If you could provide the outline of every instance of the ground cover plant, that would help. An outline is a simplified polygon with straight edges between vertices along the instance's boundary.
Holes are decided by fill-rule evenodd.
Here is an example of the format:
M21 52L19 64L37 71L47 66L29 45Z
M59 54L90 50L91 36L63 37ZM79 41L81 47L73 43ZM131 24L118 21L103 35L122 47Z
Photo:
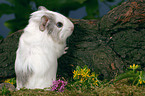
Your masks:
M75 70L73 72L73 76L71 80L64 79L64 77L57 79L59 80L54 81L52 86L49 91L45 89L44 90L40 89L29 90L24 88L18 91L10 91L4 86L0 92L1 95L16 96L22 95L25 96L31 95L36 96L44 95L55 96L89 96L87 95L94 96L92 95L101 96L140 96L138 95L144 96L145 94L145 87L144 89L145 81L145 72L138 69L141 67L138 65L133 64L128 67L128 71L115 77L115 78L110 81L104 80L102 81L97 78L99 74L95 74L95 72L91 72L91 70L86 66L85 65L82 69L80 66L77 66ZM10 83L14 85L16 84L15 78L11 78L4 81L6 83Z

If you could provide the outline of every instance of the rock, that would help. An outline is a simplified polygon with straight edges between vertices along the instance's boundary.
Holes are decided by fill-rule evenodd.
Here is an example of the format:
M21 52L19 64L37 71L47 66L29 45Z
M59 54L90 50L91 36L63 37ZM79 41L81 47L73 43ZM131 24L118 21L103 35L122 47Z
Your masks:
M16 87L15 89L15 86L9 83L1 83L0 86L0 90L2 90L4 86L10 91L15 91Z

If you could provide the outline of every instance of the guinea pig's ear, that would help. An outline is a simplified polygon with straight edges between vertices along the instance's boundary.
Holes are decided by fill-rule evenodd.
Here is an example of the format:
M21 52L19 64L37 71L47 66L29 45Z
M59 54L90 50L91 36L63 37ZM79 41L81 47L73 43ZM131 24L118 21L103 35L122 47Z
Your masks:
M38 9L39 10L48 10L43 6L39 6Z
M41 17L41 21L39 27L40 31L42 31L43 32L47 27L49 23L49 18L45 15Z

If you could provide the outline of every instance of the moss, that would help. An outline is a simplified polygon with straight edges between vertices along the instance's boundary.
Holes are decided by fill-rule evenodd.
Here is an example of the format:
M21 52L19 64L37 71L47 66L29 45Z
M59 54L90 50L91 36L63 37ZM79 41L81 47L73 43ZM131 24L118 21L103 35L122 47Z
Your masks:
M18 91L14 91L9 94L12 96L23 96L21 95L26 96L145 96L145 88L142 86L138 86L140 87L129 85L130 84L126 81L128 80L124 80L120 81L116 83L111 83L112 84L108 83L104 84L103 86L90 89L86 89L78 90L74 87L70 88L72 89L67 89L63 92L57 92L44 90L40 89L30 90L26 89L22 89ZM0 90L0 94L2 93ZM110 81L112 82L114 80Z

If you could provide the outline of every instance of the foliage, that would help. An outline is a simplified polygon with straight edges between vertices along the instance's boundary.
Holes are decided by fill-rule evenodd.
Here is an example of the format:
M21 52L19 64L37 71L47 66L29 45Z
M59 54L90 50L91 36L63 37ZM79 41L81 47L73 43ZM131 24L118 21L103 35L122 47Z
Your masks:
M3 39L2 35L1 37L0 35L0 40Z
M84 6L86 7L87 16L84 18L89 19L96 18L97 14L99 17L99 7L98 0L5 0L10 3L9 4L5 4L5 3L0 4L0 9L1 9L0 13L0 17L4 14L13 14L14 12L15 19L9 20L5 22L5 26L9 28L12 31L9 33L12 33L18 30L22 29L28 24L28 20L30 15L32 12L37 10L38 6L44 6L48 9L50 10L59 12L65 15L67 17L70 11L71 10L75 10ZM106 2L112 2L115 0L100 0L105 3Z
M5 83L9 83L13 85L17 84L16 83L16 79L14 78L9 78L11 79L7 79L3 82Z
M137 69L141 66L133 64L133 67L131 64L130 67L127 69L131 69L130 70L124 73L119 75L119 76L116 77L116 81L123 80L121 79L126 79L127 78L131 83L132 81L133 86L135 83L137 86L143 84L145 84L145 72L143 71L137 71Z
M10 95L10 91L7 89L5 85L2 87L2 91L1 95L3 96L7 95L5 96L8 96Z
M85 65L82 69L79 65L78 67L77 65L76 70L74 70L73 75L74 82L73 82L72 86L75 86L78 90L82 90L82 88L88 89L92 88L91 89L100 85L102 84L100 82L97 78L97 74L96 76L95 72L93 72L91 73L89 68L86 66Z

